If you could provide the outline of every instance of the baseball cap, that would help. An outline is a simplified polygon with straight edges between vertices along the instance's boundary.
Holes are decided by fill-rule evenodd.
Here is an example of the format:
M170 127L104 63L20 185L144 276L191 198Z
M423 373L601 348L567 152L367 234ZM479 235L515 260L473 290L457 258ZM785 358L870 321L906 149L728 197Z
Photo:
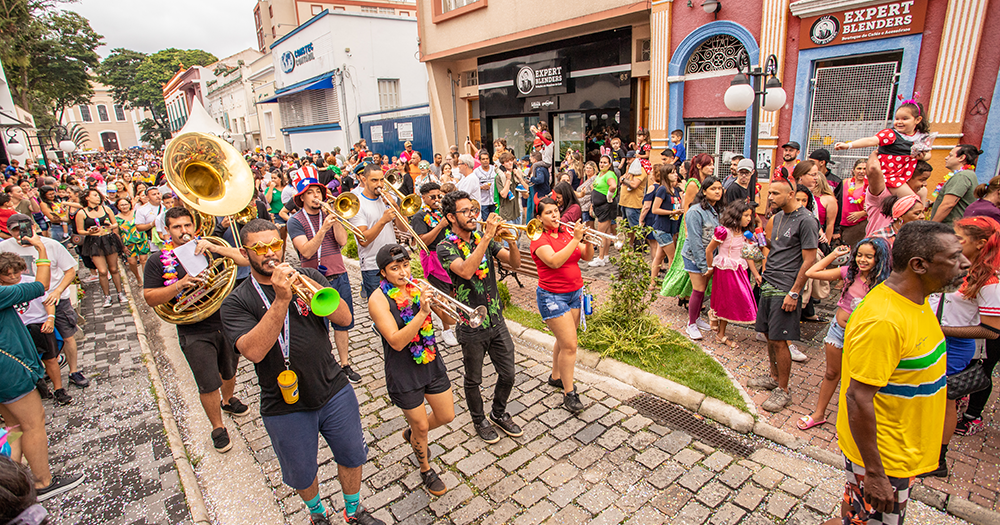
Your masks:
M833 161L832 162L830 153L827 149L822 148L815 150L809 155L809 159L821 161L825 161L829 165L834 165L837 163Z
M753 172L755 168L753 161L749 159L745 158L740 160L737 166L737 171L741 171L745 170Z
M12 230L21 221L31 221L31 218L25 214L15 213L8 218L7 223L7 228L8 232Z
M390 264L397 261L408 260L410 259L409 253L400 244L389 244L382 247L377 254L376 261L379 271L383 270Z
M781 146L783 147L781 148L789 147L797 150L801 150L801 147L799 143L795 141L790 141Z
M412 146L412 142L408 141L405 141L404 143L404 147L407 146Z

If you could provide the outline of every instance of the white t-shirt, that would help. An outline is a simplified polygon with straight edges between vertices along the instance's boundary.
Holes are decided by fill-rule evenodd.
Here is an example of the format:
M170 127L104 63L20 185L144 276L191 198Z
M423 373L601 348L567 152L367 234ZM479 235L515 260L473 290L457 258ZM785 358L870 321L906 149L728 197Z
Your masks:
M481 203L481 191L479 179L474 172L462 177L456 184L456 190L463 191L469 194L471 198Z
M138 207L135 212L135 224L137 225L153 223L158 216L166 209L162 204L153 206L149 202Z
M24 325L44 323L47 319L48 314L43 303L47 295L46 293L26 303L22 303L14 305L15 309ZM34 277L23 274L22 273L20 283L31 283L35 281Z
M41 237L48 258L51 262L50 269L50 283L51 287L58 286L67 271L78 269L78 263L64 246L56 240L45 237ZM22 257L27 264L27 268L23 275L29 276L33 282L36 270L35 262L38 257L37 250L32 246L21 246L17 240L12 238L0 241L0 252L14 253ZM71 293L69 287L60 296L60 300L69 300Z
M363 190L359 187L351 192L359 197L360 207L358 213L349 221L354 225L360 227L368 227L375 224L384 214L387 206L381 198L370 199L363 194ZM397 243L392 223L384 226L375 240L366 246L358 245L358 249L361 270L378 270L376 256L380 248L386 245Z
M941 315L941 325L947 327L970 326L976 326L980 324L980 315L995 316L1000 316L1000 283L994 282L982 287L976 297L968 299L958 291L945 294L946 303ZM931 307L936 314L941 293L935 293L930 295L928 299Z
M287 204L292 200L296 193L295 187L290 184L285 186L282 190L281 199L283 204Z
M483 206L493 205L493 193L492 189L496 174L496 169L491 165L489 170L484 170L482 165L475 169L473 173L474 178L477 178L480 186L479 203ZM482 189L482 185L489 184L491 188L487 189Z

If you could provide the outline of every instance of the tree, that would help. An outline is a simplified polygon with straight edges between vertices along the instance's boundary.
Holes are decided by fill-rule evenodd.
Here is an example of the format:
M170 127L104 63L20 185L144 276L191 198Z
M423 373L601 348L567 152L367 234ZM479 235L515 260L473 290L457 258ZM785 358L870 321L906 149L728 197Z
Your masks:
M200 50L181 50L173 48L165 49L149 55L118 47L98 67L98 77L101 82L111 87L115 102L124 106L145 109L150 116L141 123L142 139L157 148L170 137L162 88L182 67L203 66L216 62L217 58L210 53Z

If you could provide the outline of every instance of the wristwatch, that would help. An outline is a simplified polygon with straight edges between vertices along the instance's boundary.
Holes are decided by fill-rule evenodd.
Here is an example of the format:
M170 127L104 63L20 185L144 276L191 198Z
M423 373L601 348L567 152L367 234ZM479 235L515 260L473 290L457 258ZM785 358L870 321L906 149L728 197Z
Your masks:
M800 295L799 293L791 291L790 291L786 294L791 298L796 300L799 299Z

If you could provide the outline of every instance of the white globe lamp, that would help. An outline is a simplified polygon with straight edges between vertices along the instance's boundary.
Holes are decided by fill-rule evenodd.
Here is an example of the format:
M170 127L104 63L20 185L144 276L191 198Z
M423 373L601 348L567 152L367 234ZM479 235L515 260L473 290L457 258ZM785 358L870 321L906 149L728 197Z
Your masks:
M21 144L13 138L11 138L6 147L8 153L12 156L17 156L22 155L26 151L25 146Z
M731 82L730 86L726 91L724 95L724 103L729 110L736 112L744 112L753 104L755 96L755 92L746 76L742 73L738 73Z
M76 144L70 140L64 140L59 142L58 146L61 151L67 154L74 152L77 148Z
M763 106L762 106L765 111L774 111L783 107L786 101L786 93L782 87L781 83L777 78L773 77L767 81L765 88L766 95Z

